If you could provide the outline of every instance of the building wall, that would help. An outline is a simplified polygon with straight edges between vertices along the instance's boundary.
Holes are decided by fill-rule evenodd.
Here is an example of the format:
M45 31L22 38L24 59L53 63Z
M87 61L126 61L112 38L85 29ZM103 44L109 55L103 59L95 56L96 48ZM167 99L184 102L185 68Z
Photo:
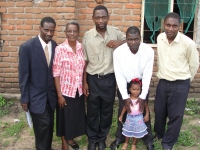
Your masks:
M40 32L38 30L41 19L46 16L52 16L56 21L57 25L55 34L54 39L59 44L65 40L65 34L64 32L66 23L70 20L75 19L79 22L81 28L79 41L81 41L83 36L86 31L94 27L94 24L92 20L92 16L93 8L97 5L96 1L92 0L25 0L0 0L0 11L2 20L1 23L1 39L4 40L4 45L0 54L0 93L19 93L18 76L18 52L20 44L35 36ZM104 0L103 4L108 8L110 16L109 24L117 27L121 30L125 32L128 27L133 25L140 27L141 23L141 18L142 0ZM195 81L191 83L190 97L199 97L200 89L199 85L200 79L200 69L195 77ZM156 55L155 57L155 62L150 91L150 95L151 97L155 96L155 92L158 81L156 74L157 69L156 64Z

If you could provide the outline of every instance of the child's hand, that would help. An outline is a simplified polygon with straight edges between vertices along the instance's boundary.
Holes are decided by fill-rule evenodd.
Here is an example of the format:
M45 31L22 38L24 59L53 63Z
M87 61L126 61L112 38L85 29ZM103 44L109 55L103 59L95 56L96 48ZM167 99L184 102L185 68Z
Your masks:
M120 122L122 122L122 116L120 116L119 119Z
M149 120L149 115L147 113L143 119L144 119L144 122L148 122Z

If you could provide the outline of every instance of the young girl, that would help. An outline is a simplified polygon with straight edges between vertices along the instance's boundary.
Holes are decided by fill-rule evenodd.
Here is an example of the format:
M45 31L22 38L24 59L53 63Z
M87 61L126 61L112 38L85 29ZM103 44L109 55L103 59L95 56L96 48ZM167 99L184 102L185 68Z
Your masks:
M137 138L141 138L145 136L148 133L146 129L148 129L147 128L144 122L147 122L149 119L149 110L146 100L145 103L145 108L146 114L144 118L142 112L139 111L139 103L137 103L138 97L141 92L141 87L142 85L140 81L136 78L137 79L133 79L129 84L128 89L130 93L130 98L132 102L133 105L130 105L131 112L127 114L126 120L123 126L122 133L125 137L125 142L122 147L122 150L127 150L129 138L132 137L133 139L131 150L136 150L136 142ZM126 111L125 106L124 106L118 121L122 121L123 116Z

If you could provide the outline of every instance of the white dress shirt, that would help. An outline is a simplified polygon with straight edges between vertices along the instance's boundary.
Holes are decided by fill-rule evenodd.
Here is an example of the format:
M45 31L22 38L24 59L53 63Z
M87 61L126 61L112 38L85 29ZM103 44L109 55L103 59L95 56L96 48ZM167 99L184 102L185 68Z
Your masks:
M43 48L44 51L47 44L47 47L48 45L49 59L49 64L51 60L52 50L52 45L51 41L50 41L46 44L42 39L39 34L38 37Z
M114 62L114 68L116 79L120 93L121 93L123 99L125 99L129 98L129 96L127 92L127 83L129 83L132 79L137 78L141 80L142 80L142 91L139 97L142 99L146 99L147 93L148 95L149 86L152 74L154 59L154 51L151 47L146 44L142 43L140 44L138 52L135 54L132 53L129 48L126 42L124 44L118 47L114 52L113 60Z

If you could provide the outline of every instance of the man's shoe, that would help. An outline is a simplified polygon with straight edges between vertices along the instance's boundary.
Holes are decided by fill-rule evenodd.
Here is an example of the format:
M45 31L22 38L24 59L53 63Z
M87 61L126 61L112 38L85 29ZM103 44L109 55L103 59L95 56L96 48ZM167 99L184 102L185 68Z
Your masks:
M98 150L103 150L107 147L106 146L105 142L98 142Z
M111 143L111 144L109 148L112 150L116 150L116 147L117 149L120 145L121 144L125 142L125 140L121 140L117 138Z
M153 144L151 145L147 145L147 150L154 150L154 145Z
M172 148L167 148L163 147L163 150L172 150Z
M88 150L96 150L96 142L94 141L89 141L88 148Z

